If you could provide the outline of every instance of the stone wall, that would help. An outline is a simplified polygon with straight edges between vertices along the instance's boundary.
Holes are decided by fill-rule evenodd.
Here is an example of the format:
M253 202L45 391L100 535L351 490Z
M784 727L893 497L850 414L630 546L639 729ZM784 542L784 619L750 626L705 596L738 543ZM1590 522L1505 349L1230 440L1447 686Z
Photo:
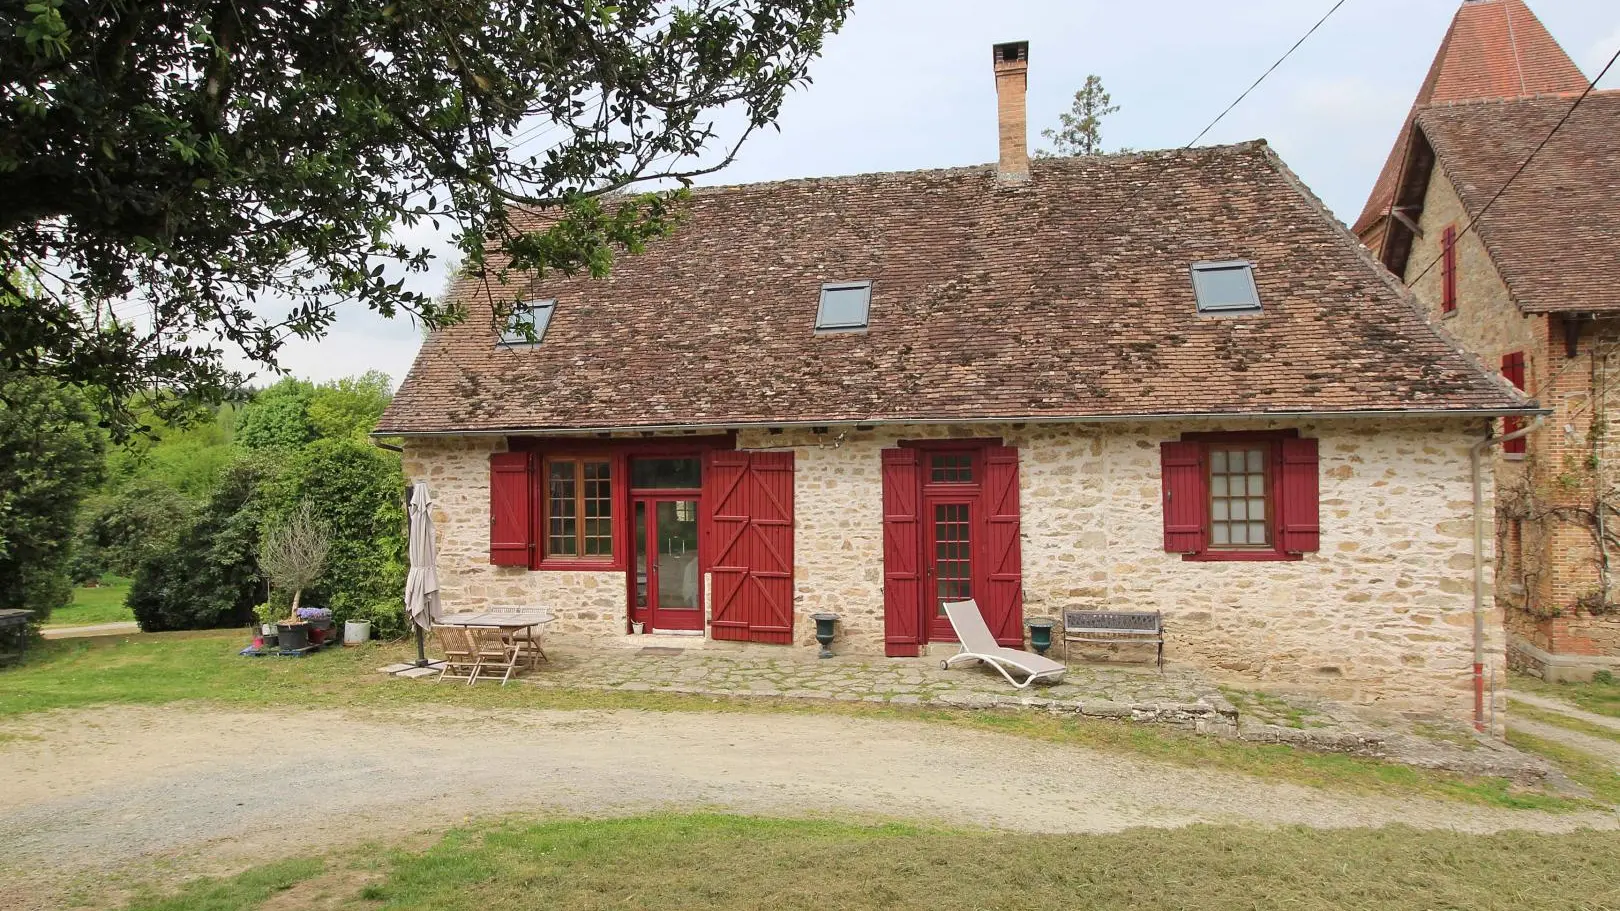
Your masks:
M1301 686L1358 701L1440 709L1461 718L1471 712L1471 511L1467 448L1483 431L1479 421L1328 421L1302 424L1226 423L892 427L830 434L742 432L738 448L795 450L795 639L804 648L813 641L809 614L827 609L842 615L840 649L882 655L882 555L880 451L904 439L998 436L1020 450L1025 616L1056 614L1068 606L1165 610L1170 634L1167 657L1251 679ZM1272 429L1288 426L1321 441L1322 550L1295 562L1189 562L1162 550L1158 443L1187 431ZM440 579L447 609L472 609L503 601L539 600L557 609L560 633L621 635L627 594L623 572L535 572L487 565L488 453L502 444L495 439L414 440L407 445L406 472L433 484L441 548ZM1501 618L1491 618L1491 670L1502 679Z
M1620 349L1620 320L1581 320L1577 356L1567 357L1562 319L1522 313L1478 234L1471 232L1458 242L1458 308L1451 314L1440 313L1441 269L1432 265L1440 255L1445 226L1465 227L1469 219L1454 188L1441 169L1435 169L1420 222L1424 236L1415 239L1405 278L1412 284L1430 319L1477 356L1487 370L1499 370L1503 354L1524 352L1527 392L1553 411L1542 430L1530 434L1525 456L1493 456L1501 500L1496 535L1502 558L1496 585L1512 635L1537 649L1555 654L1620 658L1620 613L1584 606L1604 602L1603 560L1587 517L1600 496L1612 496L1620 484L1606 430L1606 390L1611 389L1612 352ZM1611 581L1607 602L1620 601Z

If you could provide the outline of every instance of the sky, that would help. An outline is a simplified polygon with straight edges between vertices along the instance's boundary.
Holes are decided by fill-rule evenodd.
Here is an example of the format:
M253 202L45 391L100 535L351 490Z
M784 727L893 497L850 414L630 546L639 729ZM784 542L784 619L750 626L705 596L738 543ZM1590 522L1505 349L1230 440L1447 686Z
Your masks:
M852 16L809 70L812 82L785 103L776 130L755 133L732 166L702 182L720 184L983 164L997 155L996 113L990 49L995 42L1029 40L1029 108L1031 150L1041 146L1040 129L1053 126L1089 73L1098 75L1121 110L1103 123L1105 148L1157 149L1186 145L1332 6L1333 0L1137 0L857 0ZM1265 138L1341 220L1355 220L1460 0L1347 0L1331 19L1200 143L1204 145ZM282 364L295 375L319 381L378 369L400 382L419 348L423 332L407 319L385 320L358 307L343 311L327 338L289 343ZM1529 0L1530 6L1589 78L1620 48L1620 3L1615 0ZM446 283L442 257L436 271L413 280L418 288L435 293ZM1600 87L1620 88L1620 64Z

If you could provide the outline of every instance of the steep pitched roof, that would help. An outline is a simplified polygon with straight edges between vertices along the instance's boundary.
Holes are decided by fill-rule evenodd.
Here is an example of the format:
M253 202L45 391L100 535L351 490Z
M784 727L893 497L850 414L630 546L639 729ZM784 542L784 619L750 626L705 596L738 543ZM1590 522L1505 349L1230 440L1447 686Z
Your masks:
M1620 127L1620 90L1591 93L1475 227L1515 300L1525 312L1620 312ZM1565 96L1436 106L1419 111L1417 127L1434 151L1433 159L1456 188L1470 217L1474 219L1569 110L1574 100ZM1426 178L1412 183L1426 190Z
M1457 12L1354 229L1363 238L1381 224L1396 193L1401 166L1407 154L1413 120L1419 109L1432 104L1477 99L1497 99L1583 91L1589 84L1579 69L1522 0L1467 0Z
M876 421L1030 419L1198 413L1499 411L1524 408L1524 401L1430 328L1402 289L1261 142L1188 151L1036 161L1029 182L998 184L991 166L698 189L683 227L638 255L623 257L606 279L547 277L492 293L558 300L542 345L498 347L486 288L464 278L451 291L472 311L469 321L431 334L381 423L380 433L550 430ZM1264 309L1258 316L1198 316L1188 269L1196 261L1252 260ZM867 332L817 335L812 329L822 282L873 280Z

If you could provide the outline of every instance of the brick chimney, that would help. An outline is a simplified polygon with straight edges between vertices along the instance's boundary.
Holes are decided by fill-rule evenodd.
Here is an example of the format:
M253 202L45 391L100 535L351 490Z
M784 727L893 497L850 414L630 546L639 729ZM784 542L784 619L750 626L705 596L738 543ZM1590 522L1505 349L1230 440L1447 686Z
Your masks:
M1020 181L1029 179L1026 102L1028 59L1028 41L997 43L993 48L993 63L998 103L999 153L998 179L1004 181Z

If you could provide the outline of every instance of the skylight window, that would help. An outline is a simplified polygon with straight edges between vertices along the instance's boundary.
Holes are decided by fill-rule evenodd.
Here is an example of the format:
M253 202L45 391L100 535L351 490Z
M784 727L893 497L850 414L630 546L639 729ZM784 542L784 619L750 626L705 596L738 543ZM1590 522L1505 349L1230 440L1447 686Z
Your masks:
M1194 263L1191 272L1198 313L1236 313L1261 311L1261 304L1251 262L1233 261Z
M544 338L556 304L555 299L527 301L516 306L509 317L508 324L500 338L500 343L504 345L526 345L539 344Z
M865 330L868 326L869 309L872 281L823 283L815 328L819 332L848 332Z

